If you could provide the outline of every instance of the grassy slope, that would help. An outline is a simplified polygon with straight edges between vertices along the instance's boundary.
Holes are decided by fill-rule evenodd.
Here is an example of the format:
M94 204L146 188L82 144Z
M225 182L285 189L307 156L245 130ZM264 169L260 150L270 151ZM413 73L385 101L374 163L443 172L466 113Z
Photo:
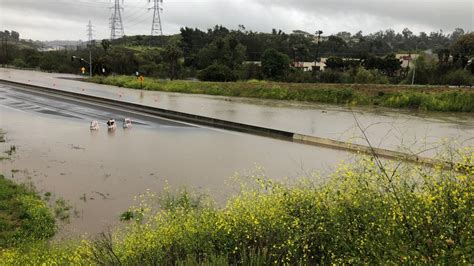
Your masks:
M53 215L44 202L30 189L23 185L18 185L0 175L0 247L6 247L13 246L37 240L44 240L55 234L55 221Z
M230 200L225 208L218 208L204 200L196 201L186 192L177 197L167 194L159 198L149 193L140 196L138 206L130 209L133 219L127 228L110 236L106 234L97 239L53 246L35 246L22 250L14 249L6 250L0 257L6 264L51 264L148 265L220 265L233 264L256 265L287 264L295 265L342 264L474 264L474 217L472 213L474 202L474 167L465 168L460 172L418 168L411 165L399 167L395 163L387 168L387 172L396 174L385 175L371 159L364 159L358 163L342 166L324 186L318 181L307 180L291 187L275 183L262 176L255 177L257 186L247 185L243 192ZM474 165L474 154L471 150L463 159L462 164Z
M172 92L215 95L269 99L303 101L336 104L385 106L395 108L408 108L431 111L464 112L474 112L474 90L466 88L454 89L445 87L403 86L360 85L334 84L313 84L281 83L260 81L219 83L215 82L169 81L162 81L146 78L142 88L152 90ZM117 77L95 77L92 81L98 83L136 89L140 89L140 84L134 77L121 76Z

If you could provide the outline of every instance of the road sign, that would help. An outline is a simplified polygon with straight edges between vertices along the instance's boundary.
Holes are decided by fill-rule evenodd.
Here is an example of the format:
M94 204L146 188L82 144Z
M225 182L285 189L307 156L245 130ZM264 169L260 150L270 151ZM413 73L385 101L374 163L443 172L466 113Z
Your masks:
M82 66L81 71L83 75L85 74L85 70L86 70L84 66L83 68Z
M139 81L141 86L140 86L142 90L143 88L144 76L142 75L141 74L138 78Z

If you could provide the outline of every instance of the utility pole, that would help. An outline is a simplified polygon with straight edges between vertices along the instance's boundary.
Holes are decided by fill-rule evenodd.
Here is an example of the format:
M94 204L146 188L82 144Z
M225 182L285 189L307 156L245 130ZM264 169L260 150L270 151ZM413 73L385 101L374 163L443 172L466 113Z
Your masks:
M112 7L114 10L112 14L111 20L110 22L111 32L110 39L112 40L123 37L124 35L124 29L121 14L121 10L124 10L123 9L120 5L120 0L115 0L115 2L114 7ZM122 0L122 5L124 1L125 0Z
M412 85L414 85L415 79L416 69L416 65L414 61L413 64L413 72L412 81ZM418 44L416 44L416 56L418 56L418 47L417 49Z
M151 34L152 36L163 35L161 20L160 12L164 11L163 10L163 8L161 7L163 4L163 0L148 0L149 2L153 1L153 7L148 10L153 9L154 11L152 26Z
M323 34L323 31L319 30L317 30L316 33L318 37L317 38L317 47L316 56L315 69L317 69L317 63L320 62L319 54L320 40L321 34Z
M91 79L92 77L92 54L93 36L93 27L90 19L89 22L87 26L88 37L89 55L89 75Z
M3 57L2 64L5 68L7 66L8 60L8 36L5 35L7 34L4 34L2 40L2 49Z

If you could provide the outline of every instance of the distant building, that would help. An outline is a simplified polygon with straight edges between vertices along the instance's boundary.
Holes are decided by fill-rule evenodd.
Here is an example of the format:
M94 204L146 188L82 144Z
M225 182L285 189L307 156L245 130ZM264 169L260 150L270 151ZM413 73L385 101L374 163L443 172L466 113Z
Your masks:
M307 38L314 37L314 35L304 31L300 30L294 30L292 34L295 35L303 36Z
M321 61L319 62L299 62L299 61L291 63L291 67L303 70L304 71L313 71L315 68L321 71L324 71L326 67L325 61L326 63L327 58L321 58ZM261 61L245 61L244 64L253 64L259 66L261 66Z
M417 59L419 56L419 54L396 54L395 57L401 61L401 64L402 68L408 68L412 66L413 65L413 61Z
M360 38L356 37L354 37L354 36L350 38L350 42L355 43L359 43L360 42Z
M331 36L320 36L320 42L325 42L329 41L329 37ZM318 42L318 36L314 36L313 42L316 43Z
M327 58L321 58L320 62L294 62L292 63L292 67L303 70L304 71L313 71L315 70L324 71L326 67L326 63Z

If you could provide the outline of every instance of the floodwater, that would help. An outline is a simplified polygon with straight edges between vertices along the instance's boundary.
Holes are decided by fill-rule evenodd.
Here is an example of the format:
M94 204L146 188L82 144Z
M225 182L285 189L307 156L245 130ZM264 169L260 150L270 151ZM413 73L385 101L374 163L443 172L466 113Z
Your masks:
M314 171L325 173L331 172L336 164L342 160L350 160L354 155L338 151L244 134L193 126L158 118L69 101L59 101L2 87L0 91L0 127L7 132L8 142L0 145L0 151L9 149L9 145L16 145L18 150L11 160L0 161L0 172L21 181L32 181L41 192L52 192L55 197L63 197L71 203L80 215L63 228L60 235L67 235L71 233L97 233L116 223L120 214L133 204L133 197L149 189L154 192L160 192L167 181L172 188L185 187L209 194L221 203L235 191L229 184L232 176L255 172L257 168L264 168L267 176L277 179L300 177ZM463 146L474 146L474 118L473 114L427 113L384 109L354 108L307 103L208 96L131 90L69 80L77 76L0 69L1 78L65 90L139 103L152 106L239 122L339 140L366 144L356 123L356 118L374 146L397 150L424 151L421 155L430 156L438 152L437 145L444 140L454 141ZM118 129L114 134L108 134L103 123L101 131L93 133L89 132L89 122L94 119L104 121L111 117L120 119L129 115L134 121L134 127L130 130Z
M133 198L148 189L159 194L167 182L171 188L184 187L213 196L221 204L236 190L232 185L232 177L239 173L243 176L263 170L267 176L279 180L304 176L314 171L325 173L331 172L336 164L342 160L350 160L352 155L339 151L233 132L197 127L157 118L124 113L111 109L77 104L29 94L3 86L0 90L0 128L7 132L7 143L0 144L1 151L6 150L13 144L18 148L11 160L0 161L0 172L20 182L32 182L41 193L51 192L54 198L62 197L70 202L78 216L71 219L70 223L63 226L59 237L87 233L92 235L105 230L118 223L119 215L134 203ZM119 119L125 115L130 116L135 123L130 130L117 129L113 134L105 130L104 121L110 117ZM100 119L102 128L97 132L89 132L90 119Z
M409 110L392 110L385 108L349 108L341 106L299 102L223 97L217 96L184 94L133 90L89 83L72 80L78 76L61 74L49 74L37 72L5 69L0 69L0 77L9 80L19 81L64 90L121 100L178 111L243 123L288 131L298 133L367 145L367 141L361 132L362 128L373 146L395 150L418 153L425 156L432 156L441 150L436 148L445 140L456 140L460 146L474 146L474 115L470 113L448 113L420 112Z

